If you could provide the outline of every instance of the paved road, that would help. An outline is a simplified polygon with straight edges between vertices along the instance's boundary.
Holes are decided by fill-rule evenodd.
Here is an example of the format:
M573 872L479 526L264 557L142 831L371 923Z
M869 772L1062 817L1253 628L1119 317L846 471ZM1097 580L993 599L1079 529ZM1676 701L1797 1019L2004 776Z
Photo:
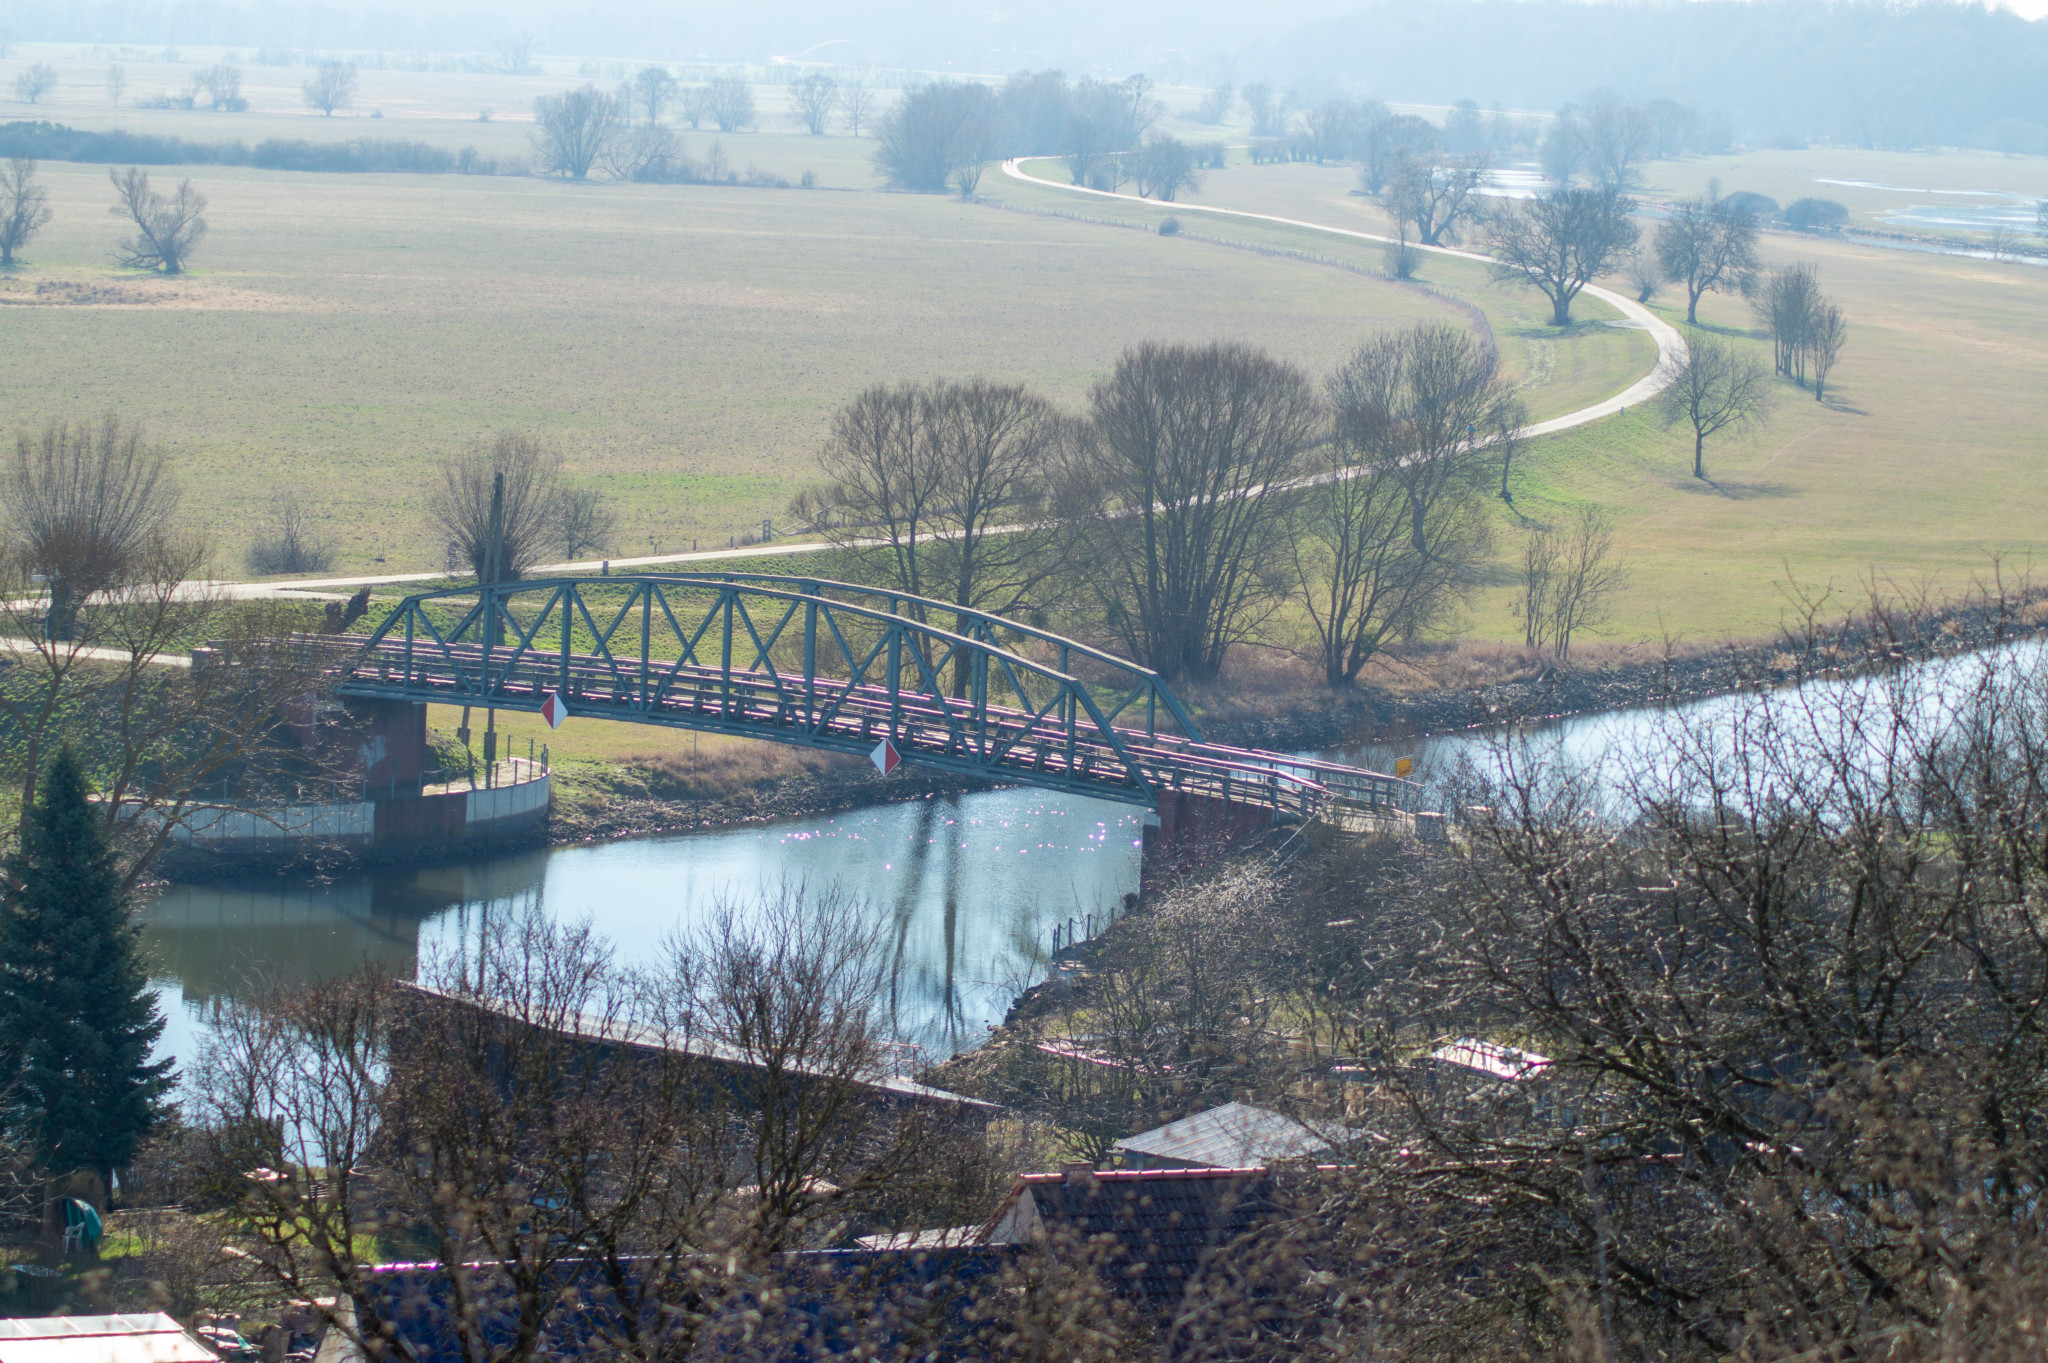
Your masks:
M1652 400L1666 385L1663 372L1665 361L1678 362L1685 354L1685 343L1676 329L1643 305L1610 290L1590 285L1582 291L1618 309L1631 324L1648 332L1658 347L1658 365L1621 393L1588 407L1526 427L1525 435L1538 436L1573 428ZM1371 233L1267 214L1206 205L1161 202L1135 196L1084 188L1035 176L1024 170L1021 159L1011 159L1003 164L1006 176L1031 184L1074 194L1120 200L1176 214L1190 212L1261 221L1374 243L1393 244L1395 239ZM1412 249L1487 264L1497 263L1490 256L1446 247L1434 247L1411 243Z
M1641 304L1612 291L1590 285L1583 291L1622 311L1627 323L1649 332L1658 347L1659 364L1619 394L1579 410L1526 427L1525 434L1536 437L1583 425L1652 399L1663 389L1663 361L1683 358L1685 345L1676 329ZM257 583L221 582L211 586L239 598L342 600L361 586L381 587L422 582L446 577L446 572L425 571L409 573ZM1250 211L1181 203L1163 204L1149 199L1077 187L1031 175L1014 159L1004 163L1005 174L1021 181L1070 193L1115 199L1176 213L1194 212L1262 221L1376 243L1390 243L1393 239L1371 233ZM752 546L732 549L610 559L613 572L685 565L713 567L724 561L799 555L835 547L825 541ZM600 559L536 566L533 575L595 573L602 567ZM1446 247L1415 246L1418 250L1489 264L1491 257Z

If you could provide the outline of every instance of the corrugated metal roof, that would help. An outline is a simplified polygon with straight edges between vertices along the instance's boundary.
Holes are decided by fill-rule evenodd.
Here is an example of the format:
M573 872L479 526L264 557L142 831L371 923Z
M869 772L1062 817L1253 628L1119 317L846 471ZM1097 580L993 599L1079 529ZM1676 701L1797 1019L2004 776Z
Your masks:
M1232 1102L1117 1142L1113 1148L1148 1158L1201 1167L1242 1167L1311 1156L1328 1149L1328 1145L1308 1128L1284 1114L1244 1104Z
M0 1320L0 1363L218 1363L218 1355L188 1334L170 1316L159 1313L121 1315L57 1317Z
M1452 1065L1497 1079L1515 1081L1534 1076L1552 1063L1548 1058L1532 1051L1523 1050L1468 1036L1432 1052L1431 1059L1443 1064Z

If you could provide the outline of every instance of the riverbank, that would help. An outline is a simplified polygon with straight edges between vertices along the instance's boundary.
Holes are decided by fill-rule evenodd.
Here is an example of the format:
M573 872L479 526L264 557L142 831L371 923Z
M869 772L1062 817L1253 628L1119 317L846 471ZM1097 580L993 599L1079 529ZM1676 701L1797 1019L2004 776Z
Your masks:
M1334 691L1308 663L1278 650L1241 648L1217 682L1183 687L1181 695L1211 741L1277 751L1332 751L1372 744L1393 746L1472 729L1671 704L1989 647L2039 633L2048 622L2048 595L2029 586L1944 606L1879 601L1824 623L1815 615L1769 637L1705 643L1586 643L1563 663L1536 650L1468 642L1414 645L1377 659L1356 687ZM748 742L723 748L714 759L665 758L562 764L549 844L568 845L819 815L984 788L991 783L907 766L885 779L859 758Z

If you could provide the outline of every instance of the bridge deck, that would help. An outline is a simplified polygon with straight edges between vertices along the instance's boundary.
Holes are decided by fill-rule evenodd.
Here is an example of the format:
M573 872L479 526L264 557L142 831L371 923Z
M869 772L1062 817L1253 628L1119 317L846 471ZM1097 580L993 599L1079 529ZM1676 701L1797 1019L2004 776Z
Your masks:
M1330 806L1366 812L1411 803L1412 783L1342 765L1204 742L1197 734L1162 731L1160 719L1195 727L1154 673L1052 635L1060 668L995 642L1006 623L984 617L967 623L973 635L954 634L895 613L905 598L891 597L887 612L823 595L817 582L793 591L725 580L672 578L528 583L410 598L369 639L312 636L307 643L333 652L334 689L343 696L536 710L554 693L573 715L730 734L864 755L888 737L904 759L942 769L1153 807L1169 791L1312 817ZM1107 693L1062 670L1070 656L1109 677ZM458 606L477 599L456 624L420 609L424 602ZM522 593L544 604L521 619L505 602ZM650 622L665 618L674 630L665 646ZM488 619L508 642L482 643ZM874 590L826 582L822 587L853 595ZM687 595L714 598L701 610L684 607ZM1144 719L1144 727L1113 722L1128 711ZM612 651L621 634L635 640L630 652Z

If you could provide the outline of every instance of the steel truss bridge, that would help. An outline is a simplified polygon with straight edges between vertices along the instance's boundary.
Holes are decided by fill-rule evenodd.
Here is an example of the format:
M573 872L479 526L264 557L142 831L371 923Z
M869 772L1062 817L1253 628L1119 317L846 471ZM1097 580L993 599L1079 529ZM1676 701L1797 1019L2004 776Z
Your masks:
M1152 807L1174 791L1311 819L1333 807L1348 814L1384 814L1413 806L1413 783L1357 768L1210 743L1161 678L1147 668L1027 624L883 589L825 580L754 574L662 574L524 581L419 594L406 598L367 639L307 635L307 642L333 651L334 691L344 697L538 711L551 692L576 716L721 733L866 756L886 737L907 761L960 774Z

